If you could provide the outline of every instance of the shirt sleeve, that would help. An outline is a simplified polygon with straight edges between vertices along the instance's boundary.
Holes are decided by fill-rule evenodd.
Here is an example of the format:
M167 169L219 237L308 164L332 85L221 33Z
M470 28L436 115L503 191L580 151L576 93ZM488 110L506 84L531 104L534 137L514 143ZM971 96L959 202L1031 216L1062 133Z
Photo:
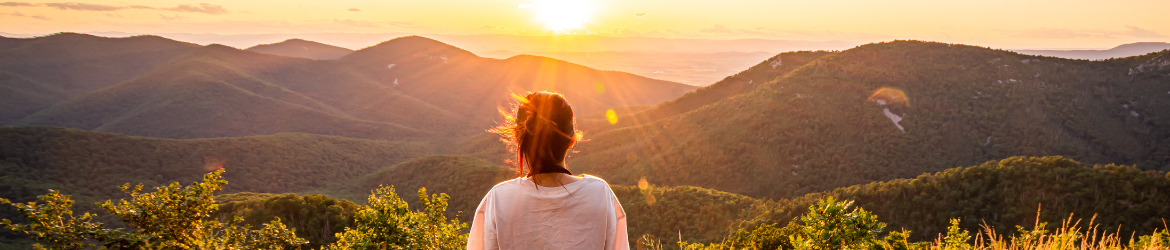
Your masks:
M614 245L608 248L614 250L630 250L627 228L626 214L624 210L616 196L613 196L612 201L616 217L616 229L611 237L614 237Z
M495 242L494 234L489 235L485 229L485 219L487 212L489 200L493 193L489 192L483 199L477 208L475 213L470 232L468 236L467 247L468 250L475 250L496 249L495 244L485 245L486 240L487 241Z

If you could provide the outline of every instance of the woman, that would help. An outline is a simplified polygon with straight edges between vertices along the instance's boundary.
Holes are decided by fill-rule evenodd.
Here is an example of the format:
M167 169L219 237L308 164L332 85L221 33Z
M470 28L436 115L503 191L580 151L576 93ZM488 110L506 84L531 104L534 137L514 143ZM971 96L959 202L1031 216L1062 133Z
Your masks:
M505 123L489 131L501 135L516 154L515 164L522 177L497 184L483 199L476 210L467 245L467 249L629 249L624 211L608 184L602 179L587 175L573 176L566 166L565 159L569 150L581 137L581 132L576 130L573 112L568 102L558 93L541 91L530 93L524 97L514 96L519 102L513 115L503 112Z

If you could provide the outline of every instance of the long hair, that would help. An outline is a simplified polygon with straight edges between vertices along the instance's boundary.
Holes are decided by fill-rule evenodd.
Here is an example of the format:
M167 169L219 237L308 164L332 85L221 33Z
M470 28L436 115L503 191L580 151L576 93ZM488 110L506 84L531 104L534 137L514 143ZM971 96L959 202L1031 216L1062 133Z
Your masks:
M530 177L536 174L560 172L570 174L564 163L566 156L575 143L581 140L583 133L575 129L575 120L571 106L560 93L546 91L529 92L526 96L511 94L516 101L511 113L501 108L500 112L504 119L502 124L488 131L499 135L510 151L515 153L514 166L519 174L526 177Z

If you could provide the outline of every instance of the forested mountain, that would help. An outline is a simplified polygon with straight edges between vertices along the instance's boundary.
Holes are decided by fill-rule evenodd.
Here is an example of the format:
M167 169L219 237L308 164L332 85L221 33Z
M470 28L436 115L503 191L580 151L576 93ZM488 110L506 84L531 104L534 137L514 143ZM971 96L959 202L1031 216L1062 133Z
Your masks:
M269 54L316 59L331 60L340 58L354 51L349 49L322 43L299 39L289 39L278 43L257 45L246 49L246 50Z
M624 106L654 104L686 93L695 87L618 72L600 71L549 58L520 56L505 60L482 58L461 49L422 37L402 37L352 53L339 60L316 60L266 54L217 45L200 47L153 37L138 37L146 43L172 42L183 48L148 54L160 58L155 61L134 59L133 70L120 69L112 76L77 75L79 79L95 78L110 79L102 85L86 88L72 87L58 79L46 78L42 80L30 72L51 72L57 70L79 74L99 69L40 68L33 70L18 62L43 55L46 49L33 46L8 46L2 52L10 54L0 72L18 72L4 76L4 86L18 89L19 104L0 108L17 125L48 125L133 135L169 138L199 138L274 134L284 132L299 132L383 140L409 140L434 136L458 136L481 132L497 117L496 107L507 104L508 94L540 89L559 91L574 99L576 108L590 113ZM119 39L65 33L21 42L32 43L37 39L53 41L74 37L96 40L100 51L117 51L105 47L122 48ZM120 65L98 53L95 65ZM68 89L72 95L59 95L56 89ZM149 45L132 44L152 49Z
M745 94L735 95L681 114L655 120L633 120L616 129L586 136L590 141L578 145L579 153L569 159L575 171L600 175L615 184L632 184L642 177L663 185L693 185L759 197L789 197L855 184L917 176L922 173L1016 155L1032 156L1062 155L1094 164L1135 164L1142 169L1170 169L1170 105L1170 57L1167 52L1105 61L1088 61L1032 56L971 46L912 41L870 44L820 57Z

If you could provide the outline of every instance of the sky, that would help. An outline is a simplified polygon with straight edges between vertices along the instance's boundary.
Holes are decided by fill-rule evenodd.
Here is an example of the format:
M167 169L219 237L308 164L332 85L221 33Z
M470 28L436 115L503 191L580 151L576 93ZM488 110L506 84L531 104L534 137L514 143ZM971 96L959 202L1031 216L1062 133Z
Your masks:
M588 34L601 36L724 39L757 39L870 42L911 39L958 43L1009 49L1097 49L1135 42L1170 42L1170 18L1164 14L1170 7L1170 0L1012 0L950 1L928 0L782 0L760 1L732 0L713 1L671 0L343 0L317 1L295 0L280 1L218 0L133 0L111 1L69 0L74 2L24 0L20 2L0 2L0 33L37 35L58 32L119 32L139 34L174 33L222 34L397 33L463 35L475 34L554 35Z

